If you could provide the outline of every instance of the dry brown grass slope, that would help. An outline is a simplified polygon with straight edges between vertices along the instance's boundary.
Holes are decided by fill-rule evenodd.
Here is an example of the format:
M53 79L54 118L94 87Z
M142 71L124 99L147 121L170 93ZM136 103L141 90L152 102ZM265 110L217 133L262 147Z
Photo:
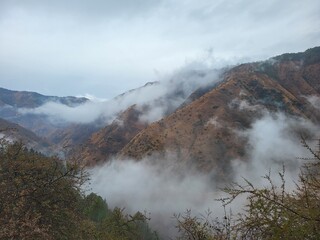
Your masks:
M195 164L199 168L206 171L214 169L223 172L228 165L228 161L235 158L244 158L246 154L245 149L246 139L235 133L249 128L255 119L259 118L265 109L272 112L280 111L290 115L298 116L309 119L314 122L319 123L320 119L320 113L307 100L305 96L315 95L320 97L320 60L320 54L317 48L316 61L307 61L301 57L297 59L274 59L270 61L240 65L225 73L223 82L211 91L165 118L152 124L137 134L120 152L119 158L129 157L139 159L156 153L162 155L169 151L175 152L179 160Z

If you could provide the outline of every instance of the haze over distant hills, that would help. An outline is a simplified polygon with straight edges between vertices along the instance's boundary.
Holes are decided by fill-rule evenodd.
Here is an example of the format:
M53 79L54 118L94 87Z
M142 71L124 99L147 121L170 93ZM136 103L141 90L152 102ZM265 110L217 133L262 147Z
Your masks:
M320 128L320 46L299 53L284 54L264 61L243 64L218 70L209 68L195 69L191 67L182 69L163 81L148 83L139 88L130 90L110 100L95 102L84 98L68 97L63 98L46 96L37 93L23 92L0 89L0 136L10 141L22 141L28 147L49 155L56 155L77 160L87 166L90 173L92 190L107 200L111 207L124 206L129 213L146 210L152 213L150 224L164 236L175 235L173 213L194 209L202 214L208 207L213 207L216 215L219 216L219 209L212 199L221 198L221 188L232 181L240 182L243 177L257 186L264 186L261 177L269 171L272 180L277 181L278 172L285 166L286 176L290 181L285 182L290 189L291 180L296 180L297 173L302 164L300 157L306 156L300 141L301 134L309 142L319 138Z
M262 62L243 64L227 70L222 71L220 75L215 75L211 83L194 90L173 112L166 114L158 121L142 124L141 117L143 109L134 105L126 110L111 124L92 135L82 148L79 155L91 165L111 159L112 155L122 158L140 159L154 155L161 158L166 158L166 154L170 153L172 159L172 154L178 159L206 171L217 169L221 172L227 171L232 159L250 159L252 145L249 134L256 122L269 117L275 121L291 121L290 129L286 129L299 139L299 133L314 137L317 133L311 132L308 124L319 126L320 116L319 105L320 73L320 48L318 47L299 54L285 54ZM303 120L308 123L304 127Z
M226 173L231 160L250 158L251 151L250 132L257 122L268 117L276 121L282 118L291 120L290 131L297 136L302 133L313 138L319 133L310 131L310 126L319 126L320 116L319 108L320 86L320 47L315 47L302 53L284 54L265 61L245 64L222 70L207 69L203 70L188 69L173 76L168 81L149 83L140 88L129 91L109 101L101 103L92 103L87 98L64 97L50 97L35 93L12 91L0 88L0 117L18 124L36 133L56 148L69 145L69 154L75 154L89 165L100 164L114 158L129 158L138 160L148 156L157 156L163 158L168 154L186 164L191 164L204 171L215 169ZM87 122L81 122L81 113L76 120L77 113L90 110L87 115L93 114ZM63 118L63 112L74 111L75 120ZM50 103L56 104L51 112L59 117L59 121L43 109L51 107ZM305 126L302 121L308 122Z
M50 151L50 144L41 138L31 131L22 127L19 125L5 120L1 118L0 119L0 137L4 137L10 141L22 141L26 143L28 147L30 147L36 149L45 153L49 153Z
M15 91L2 88L0 88L0 106L8 106L20 108L35 108L40 106L48 102L57 102L71 107L79 105L84 103L89 100L88 99L83 97L79 98L71 96L66 97L46 96L43 95L35 92L19 91Z

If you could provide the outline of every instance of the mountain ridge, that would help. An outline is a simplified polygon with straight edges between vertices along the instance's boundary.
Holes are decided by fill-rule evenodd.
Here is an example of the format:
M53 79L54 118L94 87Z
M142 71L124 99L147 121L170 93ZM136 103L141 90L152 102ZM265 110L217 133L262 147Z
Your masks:
M320 113L309 103L305 97L311 95L320 96L319 87L320 66L318 57L312 58L316 60L300 62L306 55L298 54L299 58L294 55L294 61L285 59L277 63L271 64L273 72L263 66L270 64L270 60L265 62L243 64L233 68L226 73L224 81L216 87L188 105L160 121L153 123L134 137L119 153L119 158L141 159L154 153L160 152L162 156L167 150L176 152L180 160L196 162L197 167L204 170L209 170L217 168L223 171L224 163L233 159L246 157L244 143L246 141L229 129L248 129L255 119L259 118L264 110L275 112L280 111L293 116L303 117L319 124L320 118ZM307 57L313 54L312 49L306 51ZM314 52L318 56L320 48L316 47Z
M90 167L116 158L120 160L128 158L137 160L152 156L166 157L169 151L178 160L187 164L193 164L198 168L204 171L215 169L225 172L231 159L246 159L248 155L247 149L248 139L234 132L248 130L256 120L262 117L267 112L272 114L281 112L289 116L306 119L316 124L320 123L320 112L309 100L309 96L320 97L320 47L315 47L304 52L283 54L264 61L242 64L215 72L187 71L180 74L181 79L176 83L171 79L165 83L157 82L150 82L139 88L128 91L116 97L114 103L129 105L127 109L120 110L114 116L112 120L96 122L85 124L70 124L60 129L51 126L48 119L34 115L34 119L30 122L30 115L18 120L30 125L28 129L44 127L42 135L52 140L52 143L62 146L70 146L70 156L76 156ZM54 99L62 104L67 104L72 107L87 102L86 98L65 97L63 101L58 97L46 96L32 92L22 92L7 90L0 87L0 97L1 113L7 114L8 120L17 119L22 116L15 115L14 109L21 107L34 107L44 103L46 99ZM145 102L141 101L139 95L157 90L159 86L161 91ZM195 84L192 82L203 78L208 78L203 84Z
M35 133L17 124L8 121L4 119L0 118L0 132L1 138L3 138L10 141L20 141L24 144L29 148L31 148L37 151L41 151L41 152L50 154L51 152L50 147L50 143L36 135Z
M21 91L11 90L0 87L0 105L4 106L5 105L6 105L19 108L35 108L40 106L46 103L47 102L55 102L63 104L69 106L76 106L80 104L82 104L90 100L84 97L79 97L81 98L70 96L65 97L49 96L43 95L35 92L27 91Z

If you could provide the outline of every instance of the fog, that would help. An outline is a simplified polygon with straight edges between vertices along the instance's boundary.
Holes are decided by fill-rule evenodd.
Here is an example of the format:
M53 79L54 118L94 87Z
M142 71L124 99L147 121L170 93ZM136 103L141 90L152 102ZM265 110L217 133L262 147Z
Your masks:
M160 76L157 82L148 83L139 88L128 91L110 100L100 99L89 95L90 101L75 107L70 107L60 103L52 102L48 102L38 108L30 109L19 109L20 114L35 114L46 115L54 122L85 123L90 123L99 119L103 119L104 124L108 124L116 118L118 114L125 110L132 105L136 105L138 109L144 109L140 120L144 122L151 122L159 120L167 114L173 111L183 103L189 96L193 92L199 88L211 85L221 80L219 76L222 70L214 69L212 65L208 62L210 55L205 58L200 60L196 60L189 63L169 74Z
M320 110L320 98L317 96L308 96L306 97L308 101L312 104L313 107L319 110Z
M137 162L129 159L121 161L115 160L104 165L91 169L91 190L104 197L110 206L124 206L128 212L145 211L151 214L151 226L159 231L161 235L167 238L176 234L175 221L172 217L174 213L184 213L187 209L191 209L194 215L204 214L209 207L213 212L213 216L222 217L224 213L221 203L214 200L223 197L227 197L225 193L220 190L213 181L215 173L205 174L194 169L190 169L176 159L174 154L169 154L163 159L149 157ZM267 182L262 177L269 173L276 184L281 182L278 174L285 165L287 189L293 189L295 185L302 162L299 158L309 156L307 150L301 146L299 134L303 132L312 138L319 128L310 122L302 119L289 117L281 113L275 114L265 112L264 116L253 123L252 128L245 131L236 133L247 137L249 143L246 148L250 156L245 160L233 159L229 167L233 173L233 179L225 183L227 187L233 180L244 185L244 177L258 187L267 186ZM231 208L234 214L244 209L243 199L239 199L226 209ZM217 124L213 118L212 124Z
M191 93L200 88L210 87L219 82L222 71L216 70L240 63L265 59L282 53L303 51L320 44L320 0L251 1L247 0L232 1L218 0L181 1L167 0L121 0L115 1L53 0L0 0L0 86L6 88L39 92L48 95L85 95L91 100L74 108L55 102L48 102L38 108L18 109L18 113L24 115L31 114L48 116L52 123L98 123L105 126L113 121L122 122L116 117L132 105L142 111L140 121L149 123L159 120L186 102ZM209 207L215 216L223 216L222 204L214 200L225 195L214 181L216 172L204 173L186 166L175 157L175 153L167 153L165 158L149 157L137 162L131 159L110 161L104 165L90 169L92 190L105 198L111 207L125 207L128 212L143 211L150 213L152 227L166 238L176 234L173 213L182 213L187 209L192 209L194 215L203 214ZM309 155L300 143L300 134L305 134L312 139L320 127L306 120L288 116L283 113L271 113L263 110L262 116L253 123L250 129L234 132L248 139L247 160L231 159L229 169L234 179L229 180L243 183L244 177L258 186L267 185L262 176L269 172L277 184L279 172L285 164L287 188L293 188L302 162L299 158ZM252 106L248 102L235 99L230 103L238 106L239 110L248 109L254 111L261 110L260 106ZM319 96L306 96L315 109L320 109ZM224 123L214 116L206 123L222 128ZM234 212L241 211L244 202L240 201L231 206Z
M125 206L127 211L132 212L138 211L150 213L152 227L158 230L165 235L169 235L175 232L174 226L173 213L182 213L187 209L191 209L197 211L197 213L204 212L208 207L212 207L214 200L218 196L215 192L215 184L210 182L210 177L194 170L188 169L184 166L178 166L176 159L145 159L138 162L133 160L113 161L103 166L91 170L92 177L91 182L92 191L97 193L106 199L107 203L112 207L117 206Z
M272 170L272 175L275 180L280 170L281 172L284 165L286 169L288 182L292 188L294 185L292 180L297 180L297 176L299 172L300 165L304 162L299 158L310 156L310 153L301 145L301 136L307 137L310 139L315 139L320 129L320 127L307 120L300 118L296 118L280 113L272 114L268 112L265 112L264 116L253 124L251 129L237 133L247 137L248 141L247 151L249 149L249 163L238 160L233 160L232 166L237 172L235 180L240 181L243 176L259 186L259 177L263 176L270 170ZM311 141L310 144L315 143Z

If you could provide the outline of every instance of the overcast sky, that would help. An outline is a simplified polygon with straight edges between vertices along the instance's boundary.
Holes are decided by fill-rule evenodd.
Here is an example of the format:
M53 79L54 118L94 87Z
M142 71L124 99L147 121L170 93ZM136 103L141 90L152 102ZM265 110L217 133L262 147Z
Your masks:
M11 89L36 91L48 95L81 95L90 94L103 98L110 98L129 89L138 87L150 81L160 80L172 72L194 61L203 61L213 67L247 61L263 59L286 52L303 51L308 48L320 45L320 0L314 0L187 0L40 0L0 0L0 86Z

